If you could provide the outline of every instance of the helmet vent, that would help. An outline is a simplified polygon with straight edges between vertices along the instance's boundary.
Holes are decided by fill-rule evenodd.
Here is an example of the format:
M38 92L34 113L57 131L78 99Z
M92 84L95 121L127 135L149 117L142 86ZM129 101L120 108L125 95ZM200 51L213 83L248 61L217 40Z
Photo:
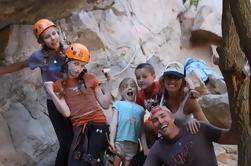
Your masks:
M41 29L43 29L43 25L41 24L40 23L38 27Z
M79 55L82 59L83 56L83 53L81 52L80 51Z

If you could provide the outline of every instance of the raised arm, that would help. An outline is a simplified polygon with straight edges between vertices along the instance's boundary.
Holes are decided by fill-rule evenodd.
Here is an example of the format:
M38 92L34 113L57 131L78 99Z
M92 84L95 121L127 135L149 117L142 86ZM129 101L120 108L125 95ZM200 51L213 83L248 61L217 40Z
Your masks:
M111 77L109 73L104 73L105 77L106 77L107 81L106 87L104 92L102 91L100 86L97 86L95 89L95 91L96 97L100 105L105 109L109 108L109 107L111 103L112 97L111 98L112 85L112 81Z
M70 117L70 115L71 113L69 108L65 100L65 98L59 98L53 90L53 82L51 81L46 82L44 84L46 89L48 93L51 97L58 111L65 117Z
M222 144L234 144L236 145L238 143L235 132L233 130L232 124L231 127L228 131L228 129L224 129L221 134L219 138L216 142Z
M201 107L197 100L193 98L189 98L186 104L185 105L185 111L189 112L187 113L192 113L195 119L200 120L198 121L203 121L208 122L208 121L204 113L203 112Z
M208 123L203 122L199 122L201 123L201 127L200 129L208 140L222 144L237 144L237 140L236 135L234 131L232 125L230 129L226 129L220 128Z
M28 65L27 60L20 62L8 65L9 66L0 67L0 75L6 74L18 71L27 67L28 67Z
M191 119L188 121L186 126L188 131L192 134L196 134L199 131L200 125L199 121L203 121L207 123L208 123L208 121L202 110L201 106L199 104L196 99L192 98L189 98L186 104L185 103L185 108L184 108L187 114L188 113L192 113L195 119Z

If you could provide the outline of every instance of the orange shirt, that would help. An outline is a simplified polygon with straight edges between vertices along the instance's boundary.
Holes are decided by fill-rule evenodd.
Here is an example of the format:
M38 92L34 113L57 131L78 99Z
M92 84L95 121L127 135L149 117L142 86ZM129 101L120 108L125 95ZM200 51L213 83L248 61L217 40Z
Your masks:
M106 119L99 105L95 95L95 91L96 87L100 84L95 75L94 75L90 73L86 73L84 76L85 83L86 85L86 89L83 84L81 88L84 88L83 92L80 91L77 85L77 80L75 79L70 79L66 80L66 85L64 86L65 98L66 102L68 105L70 109L71 113L71 117L73 126L80 126L88 122L106 122ZM54 90L55 92L59 92L61 91L63 86L62 84L62 80L59 80L54 83Z

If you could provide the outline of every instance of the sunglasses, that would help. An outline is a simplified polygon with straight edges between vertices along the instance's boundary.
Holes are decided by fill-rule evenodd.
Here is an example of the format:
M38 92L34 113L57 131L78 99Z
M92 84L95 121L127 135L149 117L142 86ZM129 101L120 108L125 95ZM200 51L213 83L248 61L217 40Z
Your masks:
M174 75L167 75L166 74L165 79L170 80L178 80L183 79L181 77Z

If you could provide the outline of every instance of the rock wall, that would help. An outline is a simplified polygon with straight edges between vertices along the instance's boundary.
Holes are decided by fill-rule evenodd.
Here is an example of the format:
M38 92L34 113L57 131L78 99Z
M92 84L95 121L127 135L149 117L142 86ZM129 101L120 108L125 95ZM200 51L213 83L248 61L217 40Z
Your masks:
M184 5L182 0L153 0L149 1L139 0L106 0L88 1L77 2L67 6L68 2L56 8L53 0L51 6L47 4L40 9L43 10L32 13L35 15L27 17L27 13L20 13L20 16L15 16L12 10L20 8L13 6L8 6L9 10L3 10L7 12L12 13L11 17L7 14L3 16L11 18L11 22L18 22L18 18L23 17L22 22L34 22L40 17L47 17L55 19L62 35L70 42L80 42L86 45L91 51L91 62L88 66L88 69L97 74L100 80L104 82L104 78L101 72L103 68L111 68L111 73L113 77L113 96L118 97L117 88L119 83L124 77L129 76L134 77L134 70L137 64L148 61L155 67L157 75L159 76L165 64L171 60L178 60L182 62L188 57L200 58L206 61L208 65L220 71L211 61L213 51L210 45L219 42L221 34L220 22L221 14L220 6L211 6L212 1L201 0L197 7ZM29 165L44 165L48 166L53 165L55 158L58 146L55 134L49 119L45 103L46 97L41 82L39 70L32 71L27 69L14 73L0 76L0 144L1 148L0 153L0 165L8 166ZM0 32L1 37L0 54L1 64L5 65L23 60L29 57L34 50L39 47L32 33L32 25L24 25L14 24L4 28ZM26 9L28 13L36 10L38 5ZM8 24L0 18L1 23L1 27ZM51 12L53 6L57 10ZM215 4L221 2L215 0Z

